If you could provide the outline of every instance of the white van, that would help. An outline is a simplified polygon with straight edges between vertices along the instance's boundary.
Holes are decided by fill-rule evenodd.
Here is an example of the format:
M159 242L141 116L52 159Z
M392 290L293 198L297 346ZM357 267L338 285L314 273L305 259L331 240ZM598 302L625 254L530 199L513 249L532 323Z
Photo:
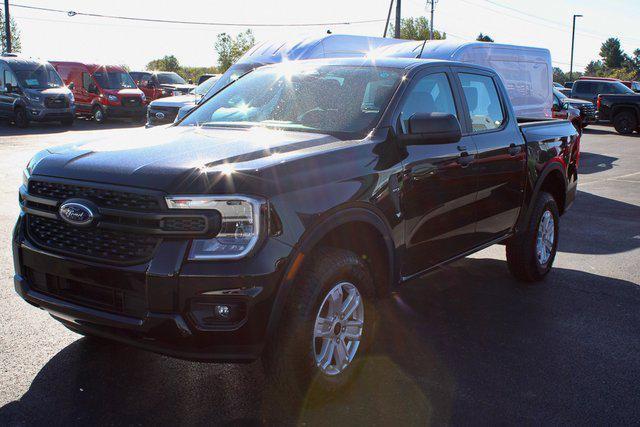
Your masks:
M382 47L371 54L377 56L406 57L416 58L443 59L469 63L486 66L494 69L501 77L506 87L517 116L525 118L547 118L552 117L553 92L552 93L553 75L550 50L546 49L494 43L478 42L454 42L445 40L427 41L420 56L423 41L411 41Z

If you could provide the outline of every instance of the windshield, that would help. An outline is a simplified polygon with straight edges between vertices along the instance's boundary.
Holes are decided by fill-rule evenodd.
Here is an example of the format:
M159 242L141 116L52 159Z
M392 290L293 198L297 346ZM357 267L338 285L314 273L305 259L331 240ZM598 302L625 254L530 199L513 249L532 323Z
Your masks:
M557 89L555 87L553 90L555 95L558 97L561 102L565 102L564 101L569 98L568 97Z
M48 64L44 64L34 69L21 69L15 70L15 74L22 87L30 89L40 89L55 88L63 86L64 84L58 74L52 66Z
M186 84L185 80L177 74L172 72L173 73L159 73L157 74L157 78L160 84Z
M194 89L194 93L197 95L204 96L216 82L218 78L214 77L211 77L199 85Z
M607 93L616 94L625 94L629 93L633 94L634 92L628 87L622 83L620 82L613 82L610 84L606 85L605 89Z
M94 77L100 86L104 89L115 89L136 88L136 84L128 73L123 71L109 72L98 71L93 74Z
M240 64L236 64L229 68L215 83L210 89L207 94L209 97L213 95L229 84L237 80L241 77L254 69L263 65L258 63L244 63Z
M259 69L247 75L212 98L184 120L180 125L225 126L267 126L300 131L318 132L348 137L367 132L374 126L391 97L401 78L401 70L372 67L300 65L293 66L289 63Z

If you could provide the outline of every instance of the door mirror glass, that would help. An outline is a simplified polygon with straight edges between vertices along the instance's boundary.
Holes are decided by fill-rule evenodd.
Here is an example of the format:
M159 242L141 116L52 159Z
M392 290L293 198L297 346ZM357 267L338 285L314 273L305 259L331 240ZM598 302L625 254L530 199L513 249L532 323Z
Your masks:
M72 83L69 83L68 87L71 91L72 90L76 87L75 86L74 82L70 82Z
M416 113L411 116L408 121L408 133L401 135L402 139L409 145L436 144L445 144L458 142L462 136L461 128L458 120L453 114L435 112L433 113Z

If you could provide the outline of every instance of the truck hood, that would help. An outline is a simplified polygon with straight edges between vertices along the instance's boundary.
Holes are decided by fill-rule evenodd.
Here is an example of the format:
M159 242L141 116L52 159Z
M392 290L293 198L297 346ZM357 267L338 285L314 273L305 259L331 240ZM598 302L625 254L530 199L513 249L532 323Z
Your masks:
M195 88L197 86L190 84L160 84L161 88L180 91L186 93Z
M567 102L571 103L569 104L578 105L582 105L593 104L592 102L583 100L582 99L572 98L568 98L564 101Z
M168 193L229 192L229 188L214 188L219 179L232 173L238 179L248 181L259 175L262 169L322 150L336 143L345 143L329 135L301 132L296 132L258 128L209 128L178 126L178 127L132 130L110 135L107 139L97 139L51 148L38 154L31 172L33 176L37 175L158 190ZM236 192L241 183L236 179L235 186ZM257 177L257 181L265 185L263 178Z
M138 97L142 96L143 92L139 89L135 88L130 88L132 89L111 89L109 90L105 89L104 92L106 94L116 95L123 96L138 96Z
M165 97L155 100L150 103L151 108L152 107L156 106L161 107L171 107L180 108L186 105L195 105L197 95L191 94L186 95Z
M68 96L71 92L67 87L63 86L58 88L36 89L25 89L25 92L36 94L42 94L42 95L54 97L59 95L63 95Z

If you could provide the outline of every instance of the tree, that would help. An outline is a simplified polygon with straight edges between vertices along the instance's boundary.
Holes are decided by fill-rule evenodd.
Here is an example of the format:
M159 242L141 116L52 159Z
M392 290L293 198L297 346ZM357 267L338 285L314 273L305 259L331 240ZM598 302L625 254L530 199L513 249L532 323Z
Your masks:
M255 38L251 30L247 28L247 30L238 34L235 38L226 33L218 34L216 43L215 44L215 49L218 55L218 67L220 72L224 72L232 65L248 50L255 44Z
M594 76L602 76L604 73L604 65L602 61L601 60L598 60L594 61L590 61L585 68L585 75L596 77Z
M415 18L402 18L400 28L400 38L410 40L422 40L429 39L430 28L428 19L423 16ZM446 39L446 33L438 31L434 29L434 39L439 40ZM390 31L393 35L395 31L393 24L390 24Z
M600 51L600 56L603 60L604 66L608 69L616 69L622 67L626 57L621 47L620 40L612 37L606 40L602 45Z
M179 62L174 55L165 55L163 58L150 61L146 66L147 70L168 71L172 72L176 72L180 71L180 67Z
M10 21L11 43L12 47L12 51L17 52L21 51L20 32L13 18L11 18ZM4 13L2 9L0 9L0 33L1 31L0 40L0 52L6 52L6 41L5 26Z
M484 42L494 42L494 39L492 38L488 35L481 33L480 33L476 39L477 41Z

